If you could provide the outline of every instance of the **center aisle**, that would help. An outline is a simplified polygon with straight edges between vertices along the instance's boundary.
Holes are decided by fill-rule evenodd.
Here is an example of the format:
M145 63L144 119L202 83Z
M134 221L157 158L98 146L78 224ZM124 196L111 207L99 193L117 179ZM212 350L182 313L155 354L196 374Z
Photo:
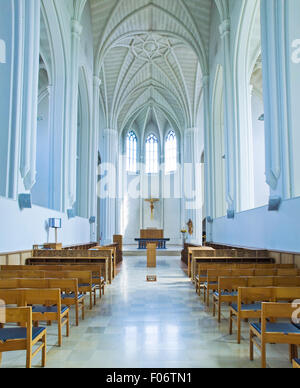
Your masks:
M236 335L228 336L228 320L224 318L221 325L209 314L204 311L204 307L187 277L180 266L180 257L158 257L156 269L146 269L146 257L125 257L121 271L112 284L106 288L106 295L92 312L87 310L85 321L80 321L80 327L71 327L71 335L69 339L64 338L63 349L53 347L48 354L48 367L74 367L133 368L180 368L207 367L260 367L260 361L257 356L254 362L249 362L249 342L245 339L240 346L235 343ZM284 358L279 357L271 366L289 365L284 351ZM146 274L157 274L158 283L146 283Z

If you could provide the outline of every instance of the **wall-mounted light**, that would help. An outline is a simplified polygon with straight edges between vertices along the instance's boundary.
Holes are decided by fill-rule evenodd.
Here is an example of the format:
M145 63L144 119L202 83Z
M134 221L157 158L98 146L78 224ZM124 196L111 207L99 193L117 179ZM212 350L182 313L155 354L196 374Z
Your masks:
M67 211L68 219L71 219L76 217L76 213L74 209L68 209Z
M55 242L57 245L57 230L60 229L61 229L62 225L61 219L57 218L50 218L49 221L49 228L55 229Z
M89 223L91 224L95 224L96 222L96 217L95 216L91 216L89 219Z
M18 198L19 206L21 210L26 209L32 208L31 194L19 194Z

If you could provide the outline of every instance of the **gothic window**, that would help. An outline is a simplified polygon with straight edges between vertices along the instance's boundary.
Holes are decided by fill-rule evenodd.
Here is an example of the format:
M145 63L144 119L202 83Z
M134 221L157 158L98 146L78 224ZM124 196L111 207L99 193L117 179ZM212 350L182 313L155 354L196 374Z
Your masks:
M177 165L177 141L175 132L173 130L168 133L166 140L165 149L165 169L166 173L168 173L176 171Z
M137 138L136 134L132 131L128 133L126 140L126 152L127 164L126 168L127 172L137 173Z
M149 135L146 141L146 173L150 174L153 173L158 173L158 140L156 136L152 134L150 135Z

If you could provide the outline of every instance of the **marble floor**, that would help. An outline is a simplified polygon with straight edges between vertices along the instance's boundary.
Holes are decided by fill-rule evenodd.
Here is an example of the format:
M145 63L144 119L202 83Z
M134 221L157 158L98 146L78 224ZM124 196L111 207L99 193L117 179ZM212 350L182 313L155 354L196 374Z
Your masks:
M83 368L87 367L98 368L212 368L260 368L260 359L257 353L254 362L249 361L248 325L244 323L242 345L236 345L236 335L228 336L228 311L225 306L221 325L219 325L210 312L205 310L202 301L196 294L181 265L180 257L164 257L158 258L157 268L152 270L146 268L146 257L125 257L119 273L113 284L106 287L106 294L92 311L86 310L86 321L80 321L80 327L74 327L74 315L72 310L72 325L69 339L64 336L62 349L56 346L57 336L57 329L56 325L47 328L48 345L47 368ZM290 367L287 346L269 345L268 350L268 363L271 368ZM2 367L25 367L25 352L3 353ZM146 275L157 275L157 283L146 283ZM33 366L39 367L40 355L34 359Z

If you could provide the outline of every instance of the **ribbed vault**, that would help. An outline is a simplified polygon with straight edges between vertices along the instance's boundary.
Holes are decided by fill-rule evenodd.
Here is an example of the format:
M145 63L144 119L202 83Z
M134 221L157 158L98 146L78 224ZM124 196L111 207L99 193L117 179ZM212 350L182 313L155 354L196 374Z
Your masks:
M211 0L91 0L91 4L95 50L95 68L97 73L102 81L100 95L105 127L117 129L121 132L137 121L142 132L150 113L155 115L156 122L162 131L167 123L179 131L192 127L196 127L199 120L199 108L201 96L201 82L202 74L207 74L207 54L209 39Z

